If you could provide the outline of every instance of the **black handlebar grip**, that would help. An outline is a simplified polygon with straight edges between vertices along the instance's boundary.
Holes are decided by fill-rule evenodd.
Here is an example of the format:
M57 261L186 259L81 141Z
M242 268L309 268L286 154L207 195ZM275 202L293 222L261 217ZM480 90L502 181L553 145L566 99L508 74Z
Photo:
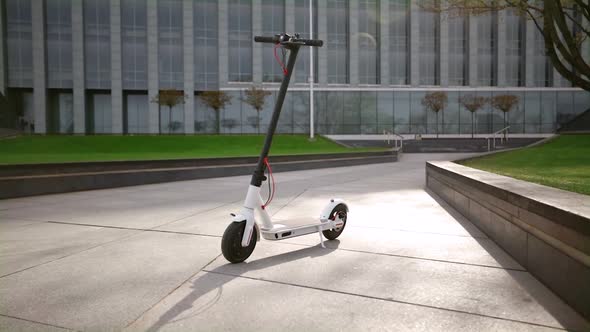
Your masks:
M296 41L301 42L302 42L307 46L321 47L323 46L323 42L322 40L306 39L299 39Z
M255 42L270 43L271 43L275 44L279 42L279 37L277 36L268 37L264 36L255 36L254 39Z

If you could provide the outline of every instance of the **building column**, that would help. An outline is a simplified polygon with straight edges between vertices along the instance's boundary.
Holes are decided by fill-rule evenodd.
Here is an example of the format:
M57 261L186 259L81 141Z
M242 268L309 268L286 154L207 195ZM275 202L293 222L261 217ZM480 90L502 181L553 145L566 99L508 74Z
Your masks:
M348 10L349 16L349 45L348 49L349 57L349 82L351 86L359 85L359 51L358 47L359 43L359 22L358 18L359 8L359 0L349 0L348 4L350 9Z
M47 93L46 70L46 56L45 33L45 10L44 1L32 1L32 42L33 62L34 116L34 121L35 133L42 134L47 133Z
M420 9L416 1L411 1L410 10L410 41L409 46L410 50L409 55L409 64L410 68L409 73L409 81L410 85L415 86L419 85L419 11Z
M72 17L72 59L73 91L74 125L74 133L79 134L84 134L86 131L86 107L85 88L84 37L83 3L80 1L73 1L71 5Z
M219 86L220 88L226 86L228 82L228 13L228 0L218 0L218 54L219 60L218 64Z
M112 119L112 134L119 134L123 133L123 102L122 79L122 58L121 35L121 5L120 0L111 0L110 20L111 26L111 32L110 37L111 45L111 97Z
M379 10L380 14L379 37L380 38L379 43L380 47L379 51L380 67L380 84L385 85L390 85L389 51L389 28L390 18L389 5L390 5L389 1L381 0L379 2L380 6Z
M252 31L253 35L251 41L253 45L253 61L252 65L253 73L253 81L256 85L262 83L262 74L263 68L262 64L263 44L254 42L253 37L258 35L262 35L262 5L261 0L252 0Z
M441 87L445 87L449 85L449 79L448 81L449 71L448 72L449 57L448 53L449 47L449 26L448 18L446 14L441 13L439 17L439 41L438 46L439 62L438 66L439 72L439 83Z
M477 76L477 18L473 16L468 17L467 42L468 55L467 56L467 68L468 86L476 86Z
M318 77L314 80L320 85L327 85L328 67L328 49L329 47L327 29L327 17L328 19L327 1L315 0L317 1L318 33L318 39L323 40L324 42L324 46L317 49L318 55Z
M503 87L508 85L506 79L507 74L506 61L506 44L507 14L506 9L498 12L497 16L497 20L495 23L495 27L497 34L497 44L495 57L497 62L496 71L497 82L497 86ZM525 43L521 43L521 45L527 45L525 41Z
M194 134L194 92L195 88L194 75L194 29L193 24L194 16L193 1L183 1L183 48L184 70L184 92L186 96L184 107L184 134Z
M147 0L147 39L148 52L147 56L148 64L148 90L149 110L148 125L150 134L159 134L159 105L151 101L159 92L158 50L158 33L157 10L157 0Z
M6 96L7 80L7 64L6 47L5 42L6 44L6 35L4 27L5 23L4 5L0 1L0 36L2 36L0 43L0 94Z

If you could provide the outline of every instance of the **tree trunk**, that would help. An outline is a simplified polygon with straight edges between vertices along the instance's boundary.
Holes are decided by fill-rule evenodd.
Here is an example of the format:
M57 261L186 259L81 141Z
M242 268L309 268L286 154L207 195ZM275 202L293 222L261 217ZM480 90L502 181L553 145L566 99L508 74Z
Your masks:
M216 116L217 132L218 136L221 132L220 127L221 127L220 124L220 110L216 110Z
M169 120L168 124L169 134L171 133L172 127L172 116L171 118L172 113L171 106L169 106Z
M260 112L258 109L257 114L257 131L259 135L260 133Z
M472 118L472 137L471 137L473 140L474 136L474 112L470 112L472 113L471 120Z
M502 112L504 113L504 124L503 128L505 129L507 127L506 118L506 112ZM506 140L506 130L504 130L504 140Z
M438 112L436 112L436 136L437 140L439 138L438 117Z

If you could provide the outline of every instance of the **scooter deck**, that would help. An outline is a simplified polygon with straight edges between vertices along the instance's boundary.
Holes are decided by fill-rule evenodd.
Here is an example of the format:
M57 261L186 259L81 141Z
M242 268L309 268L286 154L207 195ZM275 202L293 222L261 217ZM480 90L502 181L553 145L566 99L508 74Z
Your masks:
M288 238L317 233L321 231L330 229L333 227L331 222L320 222L319 221L312 223L308 223L304 225L298 226L289 226L277 224L272 229L268 230L261 229L260 231L264 239L274 241L280 240Z

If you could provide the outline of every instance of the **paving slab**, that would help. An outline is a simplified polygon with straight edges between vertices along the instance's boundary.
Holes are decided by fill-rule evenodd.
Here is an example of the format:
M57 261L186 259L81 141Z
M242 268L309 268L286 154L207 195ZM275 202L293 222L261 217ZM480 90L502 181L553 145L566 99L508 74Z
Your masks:
M426 306L441 308L559 328L568 328L582 331L590 328L589 324L561 300L527 272L516 271L468 265L347 251L323 249L319 247L288 246L272 242L260 242L247 264L228 264L222 256L207 267L206 271L278 282L353 294Z
M8 317L0 315L0 331L23 332L63 332L72 331L72 330L64 328L43 324L16 318Z
M195 329L207 331L398 331L556 331L551 328L493 318L437 309L343 293L329 292L311 288L219 274L201 272L165 299L128 328L127 331L185 331Z
M120 329L134 320L219 255L219 239L199 236L153 232L143 232L126 239L99 247L18 273L0 279L0 314L80 330L99 330Z
M0 233L0 276L2 276L77 253L99 245L127 237L137 233L139 231L62 224L48 223L40 223L17 228L5 229Z

